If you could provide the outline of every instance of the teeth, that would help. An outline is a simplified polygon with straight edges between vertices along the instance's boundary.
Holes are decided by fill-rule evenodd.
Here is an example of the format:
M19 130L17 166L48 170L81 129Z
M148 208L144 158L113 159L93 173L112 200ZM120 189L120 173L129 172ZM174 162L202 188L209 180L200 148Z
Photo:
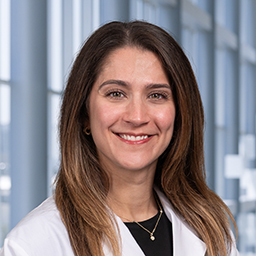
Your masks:
M123 134L121 135L120 136L120 137L126 140L133 141L137 141L142 140L148 138L148 136L147 135L141 136L136 136L136 137L132 135L133 136Z

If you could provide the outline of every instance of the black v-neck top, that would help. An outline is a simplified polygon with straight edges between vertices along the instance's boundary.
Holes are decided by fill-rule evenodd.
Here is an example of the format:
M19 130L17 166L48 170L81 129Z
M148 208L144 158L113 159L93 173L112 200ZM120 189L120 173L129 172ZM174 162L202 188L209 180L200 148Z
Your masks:
M131 233L146 256L173 256L173 247L172 228L172 224L169 220L163 210L163 213L156 229L154 233L155 240L153 242L150 238L150 234L142 228L137 224L133 222L125 222L125 224L129 229ZM151 231L153 230L158 219L160 212L150 219L145 221L139 222L142 226Z

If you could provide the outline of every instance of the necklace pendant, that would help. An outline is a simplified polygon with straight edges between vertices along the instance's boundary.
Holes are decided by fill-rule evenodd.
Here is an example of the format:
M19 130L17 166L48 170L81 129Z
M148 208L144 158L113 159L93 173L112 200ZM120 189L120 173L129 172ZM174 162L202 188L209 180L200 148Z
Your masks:
M150 236L150 238L153 242L155 239L155 238L152 233Z

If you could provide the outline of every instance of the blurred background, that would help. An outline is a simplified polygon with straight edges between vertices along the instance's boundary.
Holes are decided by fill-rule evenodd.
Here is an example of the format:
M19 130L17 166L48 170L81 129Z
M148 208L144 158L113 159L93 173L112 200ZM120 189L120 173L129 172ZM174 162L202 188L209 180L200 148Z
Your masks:
M256 128L256 0L0 0L0 248L6 234L30 211L52 193L52 183L58 170L59 156L57 128L61 94L73 61L83 42L100 25L113 20L127 21L136 19L149 21L160 26L169 32L181 45L191 62L199 84L206 116L205 141L205 153L208 185L227 203L235 217L239 228L239 239L237 243L242 256L256 256L256 147L255 142Z

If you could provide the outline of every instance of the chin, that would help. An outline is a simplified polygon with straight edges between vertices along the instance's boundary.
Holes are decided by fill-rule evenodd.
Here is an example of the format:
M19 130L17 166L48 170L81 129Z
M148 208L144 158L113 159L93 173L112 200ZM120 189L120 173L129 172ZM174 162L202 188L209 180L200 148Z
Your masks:
M143 170L147 169L151 169L153 165L154 166L156 167L156 163L144 163L141 161L136 162L132 161L130 162L128 162L120 164L121 168L128 170L135 171Z

